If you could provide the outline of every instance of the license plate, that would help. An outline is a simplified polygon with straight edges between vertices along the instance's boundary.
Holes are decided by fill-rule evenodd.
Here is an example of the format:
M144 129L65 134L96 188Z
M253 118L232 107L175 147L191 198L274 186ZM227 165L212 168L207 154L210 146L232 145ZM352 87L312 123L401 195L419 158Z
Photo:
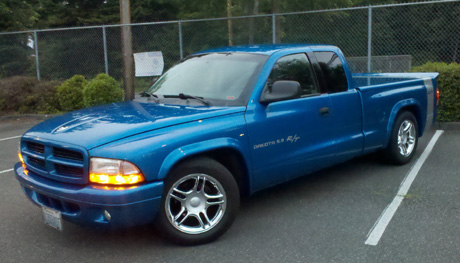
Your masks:
M61 212L44 206L42 206L43 213L44 217L44 220L45 224L50 226L60 231L62 231L62 216Z

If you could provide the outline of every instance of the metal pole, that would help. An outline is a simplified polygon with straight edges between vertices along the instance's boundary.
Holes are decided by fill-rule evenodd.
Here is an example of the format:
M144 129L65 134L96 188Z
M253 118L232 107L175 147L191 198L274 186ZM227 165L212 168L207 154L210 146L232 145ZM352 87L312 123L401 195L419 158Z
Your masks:
M38 45L38 41L37 34L36 30L34 30L34 43L35 55L36 65L36 69L37 79L40 80L40 76L39 61Z
M107 44L106 35L106 30L105 26L102 27L103 35L103 40L104 56L105 68L105 72L108 76L109 72L108 63Z
M183 48L182 31L182 24L181 20L178 21L179 33L179 40L180 56L181 61L183 58Z
M371 63L372 45L372 6L369 6L368 11L368 72L371 72L372 68Z
M276 44L276 18L274 12L272 15L272 43L275 44Z

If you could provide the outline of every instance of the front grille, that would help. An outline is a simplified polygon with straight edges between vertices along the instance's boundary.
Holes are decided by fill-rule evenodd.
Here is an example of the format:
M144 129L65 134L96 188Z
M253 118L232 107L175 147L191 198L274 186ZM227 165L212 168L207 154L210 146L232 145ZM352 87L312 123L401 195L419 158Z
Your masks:
M29 150L36 153L40 154L44 154L44 150L45 148L43 144L41 144L33 142L28 142L26 143L28 150Z
M29 157L28 160L29 163L33 166L39 169L45 170L46 168L46 164L44 160L41 160L37 158L31 157Z
M83 168L79 167L75 167L64 165L59 164L55 164L55 168L57 173L60 175L76 177L78 177L82 176L83 172Z
M57 146L53 143L43 142L44 141L37 142L27 138L26 138L21 142L22 152L26 166L33 172L38 175L58 181L70 183L85 184L88 182L88 157L85 150L74 146Z
M53 148L53 155L56 157L64 159L68 159L78 161L83 161L83 155L79 152L74 151L61 148L55 148L57 147Z
M74 214L78 213L80 211L80 207L77 204L61 200L42 194L35 191L31 189L23 187L24 190L28 197L40 205L48 207L59 211L63 213Z

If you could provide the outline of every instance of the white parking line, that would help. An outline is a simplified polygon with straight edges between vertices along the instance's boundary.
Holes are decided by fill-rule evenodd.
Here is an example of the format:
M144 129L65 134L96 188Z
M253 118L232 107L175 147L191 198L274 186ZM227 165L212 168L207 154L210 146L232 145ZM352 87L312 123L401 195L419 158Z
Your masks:
M422 154L419 158L406 176L401 184L398 192L392 202L388 205L372 228L369 233L365 244L368 245L376 246L381 238L386 228L403 200L405 196L408 192L410 187L424 163L433 149L435 144L444 131L442 130L437 130Z
M6 170L0 171L0 174L9 172L15 170L13 169L10 169Z
M22 136L20 135L21 136L16 136L4 138L1 138L0 141L8 140L12 139L19 138Z

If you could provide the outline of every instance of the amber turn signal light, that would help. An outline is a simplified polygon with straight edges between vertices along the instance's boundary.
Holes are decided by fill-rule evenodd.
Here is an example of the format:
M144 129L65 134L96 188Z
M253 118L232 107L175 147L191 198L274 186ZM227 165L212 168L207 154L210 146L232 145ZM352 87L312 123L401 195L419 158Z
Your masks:
M146 180L138 167L132 163L124 160L110 159L105 158L93 157L90 161L89 181L93 183L108 185L132 185L140 183Z
M117 175L99 174L95 174L91 173L89 178L91 182L96 183L102 184L119 185L127 185L136 184L144 181L144 177L140 174L122 175Z

